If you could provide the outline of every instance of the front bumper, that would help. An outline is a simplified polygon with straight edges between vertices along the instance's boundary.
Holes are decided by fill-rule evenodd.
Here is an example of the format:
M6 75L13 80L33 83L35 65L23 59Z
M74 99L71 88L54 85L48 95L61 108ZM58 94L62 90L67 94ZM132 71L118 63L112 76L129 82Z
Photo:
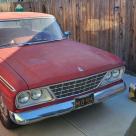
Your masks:
M44 119L47 118L55 116L58 116L72 111L75 110L74 107L74 101L76 100L71 100L69 101L46 107L45 107L31 111L19 113L16 113L10 112L10 117L13 122L19 125L24 125L39 121ZM98 103L103 101L108 98L113 96L124 91L126 88L126 86L124 82L119 84L118 84L107 89L103 90L100 92L98 92L94 94L94 103Z

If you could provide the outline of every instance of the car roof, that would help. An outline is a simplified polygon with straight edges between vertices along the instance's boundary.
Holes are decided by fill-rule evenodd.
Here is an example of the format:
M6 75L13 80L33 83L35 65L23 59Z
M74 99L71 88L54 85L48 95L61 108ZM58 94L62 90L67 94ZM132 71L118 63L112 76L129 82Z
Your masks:
M54 18L54 16L49 14L42 13L32 12L0 12L0 21L11 20L27 19L34 18Z

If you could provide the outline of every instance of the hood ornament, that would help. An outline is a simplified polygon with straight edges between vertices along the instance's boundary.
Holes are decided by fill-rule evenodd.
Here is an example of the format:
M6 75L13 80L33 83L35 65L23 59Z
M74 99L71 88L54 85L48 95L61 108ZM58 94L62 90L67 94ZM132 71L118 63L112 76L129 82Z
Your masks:
M83 72L85 70L83 68L79 67L78 66L78 71Z

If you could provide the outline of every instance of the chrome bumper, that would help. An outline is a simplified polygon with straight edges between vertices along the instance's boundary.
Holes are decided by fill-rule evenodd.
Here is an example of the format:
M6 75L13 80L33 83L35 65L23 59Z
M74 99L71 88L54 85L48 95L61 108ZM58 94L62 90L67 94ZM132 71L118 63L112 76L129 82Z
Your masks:
M39 121L44 119L47 118L55 116L58 116L72 111L75 110L74 107L74 101L76 100L71 100L69 101L46 107L45 107L31 111L19 113L16 113L10 112L10 117L13 122L19 125L24 125ZM125 83L120 83L120 84L113 86L100 92L94 94L94 100L95 98L94 102L95 101L94 103L98 103L103 101L108 98L113 96L124 91L126 88L126 87Z

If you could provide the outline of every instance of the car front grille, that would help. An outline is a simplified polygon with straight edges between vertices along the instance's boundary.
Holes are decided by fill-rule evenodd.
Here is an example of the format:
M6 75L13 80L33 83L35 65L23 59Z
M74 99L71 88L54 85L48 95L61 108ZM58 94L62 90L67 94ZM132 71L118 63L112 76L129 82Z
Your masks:
M106 72L104 72L102 73L86 77L73 80L68 81L61 83L49 86L50 89L58 99L65 98L71 96L82 94L82 93L90 91L95 89L98 88L100 83L106 74Z

